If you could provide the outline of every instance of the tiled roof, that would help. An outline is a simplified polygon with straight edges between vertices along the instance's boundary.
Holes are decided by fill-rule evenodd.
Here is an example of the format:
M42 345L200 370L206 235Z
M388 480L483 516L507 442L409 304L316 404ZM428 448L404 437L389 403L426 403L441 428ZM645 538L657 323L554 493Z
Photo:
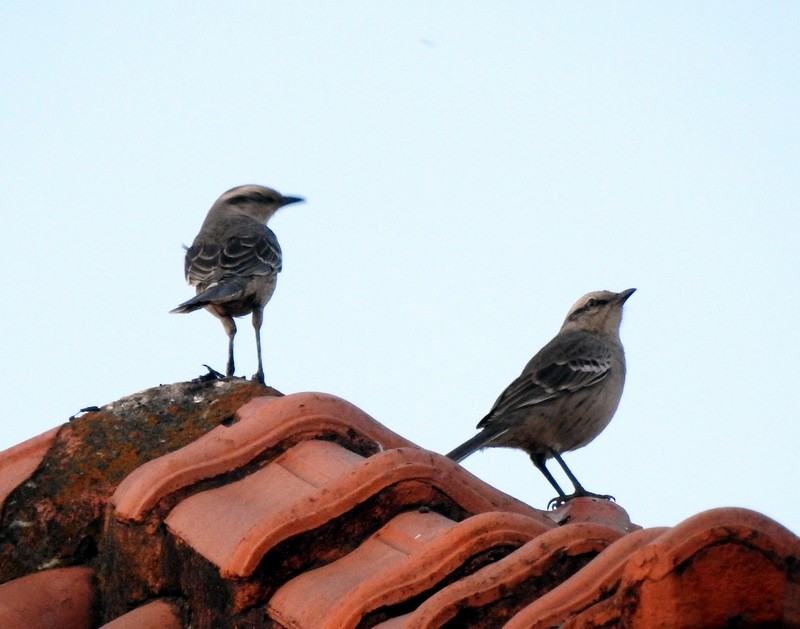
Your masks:
M800 626L800 538L765 516L737 507L705 511L671 528L640 529L615 502L579 498L552 512L534 509L484 483L447 458L411 444L344 400L321 393L284 395L252 383L229 379L157 387L88 413L0 454L0 627L85 628L260 627L302 629L465 627L661 627Z

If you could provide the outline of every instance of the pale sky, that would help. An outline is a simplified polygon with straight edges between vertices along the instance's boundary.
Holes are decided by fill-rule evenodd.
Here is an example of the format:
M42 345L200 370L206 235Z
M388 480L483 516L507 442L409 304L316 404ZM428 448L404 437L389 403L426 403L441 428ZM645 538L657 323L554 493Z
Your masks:
M43 432L89 405L102 405L139 390L200 375L203 362L224 370L227 337L209 313L167 314L194 292L183 280L183 252L215 198L232 186L257 182L309 201L283 209L270 223L284 250L284 269L265 315L263 338L267 382L285 393L314 390L340 395L418 445L443 453L474 434L474 426L534 353L556 333L569 307L586 291L635 287L620 333L628 356L628 380L620 408L608 429L587 447L563 457L588 490L612 494L638 524L671 526L705 509L731 505L758 510L800 533L798 450L800 446L798 276L800 265L800 4L785 2L622 3L444 2L32 3L17 1L0 4L0 145L3 225L0 238L5 297L0 348L5 364L0 393L4 409L0 450ZM521 452L503 449L477 453L463 463L475 475L538 508L544 508L554 492ZM245 318L236 341L239 372L250 376L256 365L252 328Z

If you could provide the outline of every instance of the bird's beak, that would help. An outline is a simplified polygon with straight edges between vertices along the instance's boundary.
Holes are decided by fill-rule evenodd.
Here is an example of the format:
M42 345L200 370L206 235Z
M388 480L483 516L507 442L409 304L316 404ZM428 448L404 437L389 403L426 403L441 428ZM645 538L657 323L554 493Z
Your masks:
M624 304L625 302L637 289L633 288L628 289L618 293L616 299L620 304Z
M283 201L280 207L294 203L306 201L303 197L287 196L282 196Z

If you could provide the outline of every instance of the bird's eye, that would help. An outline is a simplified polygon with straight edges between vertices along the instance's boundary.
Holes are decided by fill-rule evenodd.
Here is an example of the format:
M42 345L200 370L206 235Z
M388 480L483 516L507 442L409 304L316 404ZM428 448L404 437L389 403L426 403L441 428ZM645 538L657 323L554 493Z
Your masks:
M593 308L599 305L599 301L597 299L591 298L593 299L588 300L586 304L586 307L591 308Z
M253 203L259 204L270 205L277 203L278 199L273 195L260 192L255 192L250 196L249 201Z

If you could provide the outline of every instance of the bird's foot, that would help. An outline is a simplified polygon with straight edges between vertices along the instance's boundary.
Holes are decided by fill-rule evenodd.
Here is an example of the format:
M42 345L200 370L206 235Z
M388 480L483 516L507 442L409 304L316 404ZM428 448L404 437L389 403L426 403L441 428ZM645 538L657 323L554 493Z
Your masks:
M585 497L601 499L616 502L615 498L611 495L599 494L584 490L580 490L568 495L555 497L548 502L548 509L553 510L565 505L567 502L576 498Z
M208 373L201 375L193 380L197 382L205 382L223 379L225 376L221 373L215 370L205 363L203 366L208 370Z
M252 376L251 380L260 384L266 386L265 383L263 371L259 370L257 373Z

